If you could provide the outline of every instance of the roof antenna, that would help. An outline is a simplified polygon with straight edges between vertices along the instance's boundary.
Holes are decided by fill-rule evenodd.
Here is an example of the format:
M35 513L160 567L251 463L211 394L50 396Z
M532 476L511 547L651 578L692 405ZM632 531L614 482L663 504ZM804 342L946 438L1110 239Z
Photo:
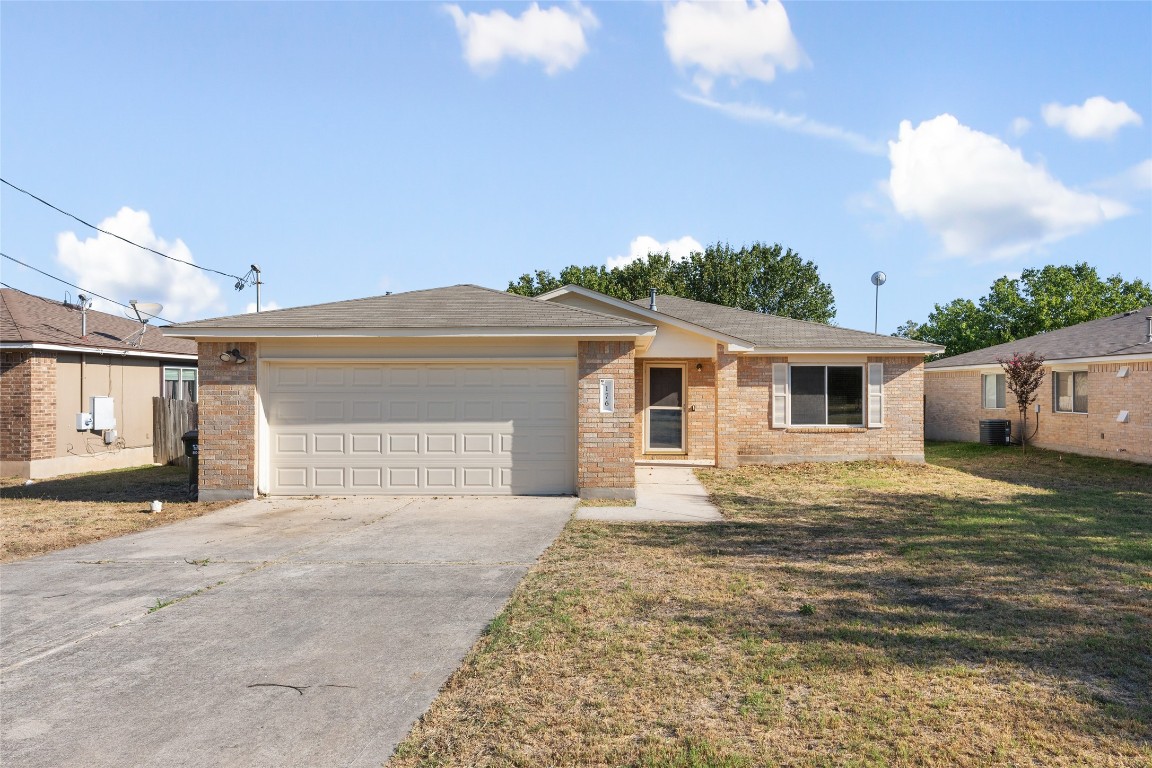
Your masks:
M237 291L242 291L247 285L255 285L256 289L256 312L260 313L260 286L263 284L260 278L261 271L258 265L252 264L248 273L238 280L234 286Z
M125 310L124 314L130 318L134 316L141 325L139 329L123 340L124 343L137 347L139 346L147 329L149 320L158 316L163 309L163 305L155 302L140 302L134 298L129 301L130 308Z
M81 314L82 322L81 335L83 339L87 340L88 335L87 326L87 311L92 306L93 300L82 293L78 294L78 304Z

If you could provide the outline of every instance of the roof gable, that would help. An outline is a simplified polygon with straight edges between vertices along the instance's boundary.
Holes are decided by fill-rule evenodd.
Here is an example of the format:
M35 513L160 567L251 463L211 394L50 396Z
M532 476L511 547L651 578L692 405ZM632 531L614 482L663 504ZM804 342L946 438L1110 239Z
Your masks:
M607 314L542 302L502 291L465 284L448 287L422 290L184 323L168 327L167 333L196 336L198 331L222 330L275 332L308 329L332 332L347 331L447 331L465 329L514 331L518 329L614 329L625 335L651 331L650 325Z
M1147 342L1148 328L1148 317L1152 315L1152 306L1117 314L1005 343L934 361L925 368L934 369L962 366L987 366L998 365L997 357L1007 357L1016 352L1024 353L1033 352L1050 361L1134 355L1152 355L1152 343Z
M195 342L183 339L165 337L156 326L149 326L137 344L125 343L127 339L140 329L140 324L134 320L94 310L87 310L87 337L82 335L82 317L78 306L55 301L14 289L2 288L0 292L0 340L6 345L21 345L38 344L121 351L128 353L149 353L196 356L197 348Z

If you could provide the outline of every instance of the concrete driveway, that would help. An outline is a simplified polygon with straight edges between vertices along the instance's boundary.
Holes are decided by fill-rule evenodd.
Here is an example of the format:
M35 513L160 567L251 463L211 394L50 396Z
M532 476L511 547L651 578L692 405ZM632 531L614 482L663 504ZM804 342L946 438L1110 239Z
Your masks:
M165 527L0 567L0 762L5 766L380 766L419 717L530 566L561 530L576 504L572 498L363 498L258 500Z

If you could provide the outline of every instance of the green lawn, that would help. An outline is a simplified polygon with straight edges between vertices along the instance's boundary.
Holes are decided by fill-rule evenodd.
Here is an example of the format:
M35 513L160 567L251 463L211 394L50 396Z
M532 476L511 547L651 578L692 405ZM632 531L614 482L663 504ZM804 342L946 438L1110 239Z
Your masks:
M926 466L864 463L700 471L728 521L720 525L569 523L389 765L866 766L1150 766L1152 754L1152 467L1038 451L937 443Z

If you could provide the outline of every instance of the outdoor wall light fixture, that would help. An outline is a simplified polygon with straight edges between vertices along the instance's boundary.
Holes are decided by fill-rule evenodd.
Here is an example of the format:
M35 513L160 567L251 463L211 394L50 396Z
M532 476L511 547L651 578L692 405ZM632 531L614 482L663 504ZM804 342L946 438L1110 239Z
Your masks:
M698 362L696 365L696 371L702 371L703 366L701 365L703 364Z
M224 362L233 362L239 365L246 363L246 358L240 353L238 349L235 348L224 352L219 355L220 360Z

